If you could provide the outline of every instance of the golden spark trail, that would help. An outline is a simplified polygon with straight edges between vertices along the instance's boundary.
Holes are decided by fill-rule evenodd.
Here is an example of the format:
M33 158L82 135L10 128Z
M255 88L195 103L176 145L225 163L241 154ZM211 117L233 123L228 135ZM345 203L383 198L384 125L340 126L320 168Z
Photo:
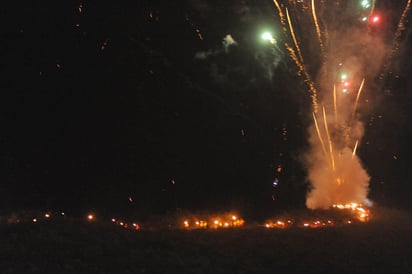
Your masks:
M285 17L279 4L277 1L278 0L273 0L274 3L278 11L279 17L280 17L280 21L283 27L284 32L286 32L287 31Z
M402 34L402 30L403 31L406 29L405 24L406 18L411 7L411 4L412 0L408 0L408 1L403 11L398 24L396 34L395 32L394 45L392 49L391 57L398 51L400 42L400 38Z
M297 66L299 70L298 73L298 75L302 75L301 74L304 70L303 64L301 64L297 57L295 52L293 48L287 43L285 43L285 46L288 51L290 56Z
M352 153L352 160L356 154L356 152L358 144L358 140L357 139Z
M309 87L309 88L311 92L312 103L312 107L315 113L316 113L318 109L317 100L317 92L313 82L310 77L305 68L304 64L304 60L298 43L295 34L291 20L289 14L287 7L286 9L286 13L290 31L292 38L296 48L301 66L298 65L302 70L304 74L306 79L305 81Z
M324 124L327 137L329 145L329 149L330 155L332 166L332 170L335 171L335 162L333 152L333 147L329 132L326 116L326 112L324 106L323 107L323 112Z
M321 50L322 54L323 52L323 46L321 34L320 28L318 22L317 16L316 14L315 1L313 0L311 2L312 14L315 26L316 31L318 38Z
M336 87L334 83L333 92L333 96L334 108L335 124L337 125L338 120L337 105Z
M313 113L313 117L315 126L318 136L320 142L324 153L327 158L327 153L324 142L319 129L316 116L314 112Z
M289 14L287 7L286 9L286 13L289 26L289 28L291 33L292 39L295 45L296 51L297 49L299 59L302 64L304 63L303 57L298 43L296 38L294 30Z
M405 21L407 21L407 16L410 10L411 6L412 0L408 0L400 18L397 26L397 30L396 30L393 43L391 52L387 58L387 60L385 63L382 75L386 75L387 71L391 65L391 61L396 53L399 49L402 32L406 29L405 25Z
M357 95L354 105L352 113L352 118L354 117L357 106L361 92L363 88L365 80L365 79L364 77L362 81L359 89Z

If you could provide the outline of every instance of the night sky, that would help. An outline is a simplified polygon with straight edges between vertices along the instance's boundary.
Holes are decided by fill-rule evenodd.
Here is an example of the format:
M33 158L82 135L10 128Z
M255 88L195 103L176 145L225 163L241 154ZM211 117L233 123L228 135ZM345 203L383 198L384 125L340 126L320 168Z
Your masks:
M121 212L141 216L172 211L178 208L193 210L237 210L246 214L269 214L280 209L304 207L308 185L305 168L299 158L307 149L307 129L311 121L311 102L306 85L286 51L275 55L281 59L272 68L273 48L259 38L263 29L282 32L273 2L268 0L232 1L157 1L141 0L124 3L96 1L7 1L0 10L1 97L0 102L0 209L63 209L67 211L97 210L101 212ZM411 36L407 25L387 76L370 79L375 89L367 94L374 103L362 116L365 126L364 144L357 151L370 177L370 197L376 204L410 208L412 195L410 157L412 152L411 101ZM377 7L387 20L375 35L385 35L390 42L405 3L392 4L388 1L377 1ZM305 52L312 52L313 42L302 25L296 31L300 35ZM309 71L315 74L321 63L316 54L306 54ZM229 33L238 43L227 48L221 42Z

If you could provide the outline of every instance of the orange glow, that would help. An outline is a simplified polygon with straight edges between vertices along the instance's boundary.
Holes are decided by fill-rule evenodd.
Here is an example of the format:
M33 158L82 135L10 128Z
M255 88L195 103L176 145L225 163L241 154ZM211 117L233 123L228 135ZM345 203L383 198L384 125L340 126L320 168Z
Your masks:
M182 220L182 228L187 229L211 229L228 228L239 227L244 225L244 220L235 214L224 214L219 216L213 215L215 216L194 216Z
M93 214L89 214L87 217L88 220L91 221L95 219L94 215Z
M186 219L184 222L184 226L185 228L189 228L189 223Z
M354 212L355 217L360 221L363 222L365 222L369 220L369 210L364 208L363 205L356 203L349 203L347 204L339 204L333 205L333 208L350 210ZM351 223L349 220L348 223Z
M51 214L49 213L47 213L43 216L46 218L50 218L51 216Z

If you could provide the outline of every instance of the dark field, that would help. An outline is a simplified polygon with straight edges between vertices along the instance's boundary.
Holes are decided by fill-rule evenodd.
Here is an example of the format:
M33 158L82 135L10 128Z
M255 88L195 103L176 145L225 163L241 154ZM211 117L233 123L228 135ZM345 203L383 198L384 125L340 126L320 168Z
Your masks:
M134 231L107 224L79 222L74 221L4 225L0 226L0 273L7 273L412 273L412 233L411 218L406 214L388 210L368 223L320 229L310 229L294 228L283 230L274 229L270 230L257 226L231 230L198 230L186 231L182 230Z

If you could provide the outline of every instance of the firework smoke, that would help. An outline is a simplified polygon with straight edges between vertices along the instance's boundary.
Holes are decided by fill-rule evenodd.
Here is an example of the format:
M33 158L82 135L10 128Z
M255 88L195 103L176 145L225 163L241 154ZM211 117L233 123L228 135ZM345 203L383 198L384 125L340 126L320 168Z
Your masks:
M214 50L200 51L195 54L195 58L203 60L206 59L211 56L217 55L223 53L228 53L231 46L237 46L238 44L230 34L228 34L223 38L222 43L222 48L219 48Z
M296 26L292 27L289 12L285 9L289 24L288 29L298 54L291 54L291 58L304 73L305 79L316 79L313 83L318 91L312 106L313 125L309 129L310 136L309 140L310 148L303 159L308 171L308 177L311 187L307 195L306 206L311 209L329 209L333 204L368 203L369 182L370 178L360 159L356 154L357 149L362 143L364 128L361 115L365 100L365 90L371 92L372 86L367 79L372 78L377 75L388 47L384 44L379 36L370 33L370 26L359 24L360 20L353 22L354 8L352 1L341 3L312 2L309 6L293 6L289 9L295 12L293 16L297 22ZM314 61L300 51L298 40L302 40L302 35L308 35L305 40L317 42L319 53L312 55L321 57L321 66L317 75L309 75L305 68L305 61ZM300 18L304 23L307 18L312 18L314 28L309 32L302 32L303 26L299 26ZM364 10L364 16L371 16L372 6L368 10ZM280 22L282 23L283 13L279 12ZM275 1L276 6L279 11L279 4Z

